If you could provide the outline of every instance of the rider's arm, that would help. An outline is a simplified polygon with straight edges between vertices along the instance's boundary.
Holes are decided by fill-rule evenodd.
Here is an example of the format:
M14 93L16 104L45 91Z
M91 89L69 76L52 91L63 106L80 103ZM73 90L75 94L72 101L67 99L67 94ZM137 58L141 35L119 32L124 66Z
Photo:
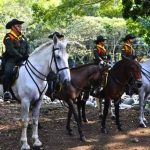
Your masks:
M17 56L18 58L22 58L23 56L16 50L18 49L15 49L13 44L9 36L7 36L4 41L4 42L6 49L6 53L10 55L11 56L15 56L13 57Z
M99 55L96 48L95 50L94 48L94 53L93 51L95 59L99 61L103 61L103 60Z

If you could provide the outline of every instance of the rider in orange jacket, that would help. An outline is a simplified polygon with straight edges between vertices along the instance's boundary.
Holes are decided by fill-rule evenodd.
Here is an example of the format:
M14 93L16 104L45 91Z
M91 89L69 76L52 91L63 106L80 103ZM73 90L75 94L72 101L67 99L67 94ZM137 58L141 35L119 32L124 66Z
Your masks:
M122 52L122 58L133 59L135 59L137 57L136 54L136 53L133 47L133 41L135 38L135 36L131 34L128 34L128 36L127 34L123 40L124 42Z

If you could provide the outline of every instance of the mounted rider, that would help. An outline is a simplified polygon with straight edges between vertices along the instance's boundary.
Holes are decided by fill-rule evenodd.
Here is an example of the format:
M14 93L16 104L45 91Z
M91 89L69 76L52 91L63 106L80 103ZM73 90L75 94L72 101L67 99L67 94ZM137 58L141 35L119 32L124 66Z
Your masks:
M4 36L3 42L5 46L5 51L2 56L2 67L4 75L3 85L4 93L3 98L4 96L4 101L12 98L12 96L10 92L10 88L12 83L12 79L14 72L15 69L18 68L21 63L27 59L28 59L29 53L29 48L27 40L23 34L22 33L22 24L25 22L15 19L13 19L6 24L6 29L10 29L10 32L6 33L5 38Z
M122 56L123 61L124 60L128 59L131 60L136 60L136 62L138 58L137 57L135 49L133 48L133 44L134 40L136 37L132 34L128 34L124 37L126 38L123 38L123 43L124 41L123 45L122 54L121 52ZM132 96L132 92L133 92L131 88L132 87L133 89L133 84L134 80L131 78L130 78L128 83L126 87L126 94Z
M94 50L94 54L95 60L94 58L95 63L100 64L101 67L104 67L106 65L110 65L111 61L111 57L108 53L108 51L107 51L105 46L105 42L107 39L100 35L96 37L98 38L94 41L96 45ZM102 76L102 86L106 86L105 85L107 81L107 78L108 72L104 72Z
M124 42L122 52L122 59L126 58L127 59L136 59L137 58L136 53L136 52L133 47L133 42L136 37L134 35L130 34L128 34L128 36L127 34L123 40Z

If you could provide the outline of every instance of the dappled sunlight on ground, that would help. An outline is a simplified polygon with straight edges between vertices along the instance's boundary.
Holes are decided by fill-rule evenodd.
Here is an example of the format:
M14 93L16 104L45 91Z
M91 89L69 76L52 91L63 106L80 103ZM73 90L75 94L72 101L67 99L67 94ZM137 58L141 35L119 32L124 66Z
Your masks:
M111 140L115 141L118 140L116 141L121 141L127 139L128 137L128 135L123 134L119 134L112 137L114 138Z
M79 146L72 148L68 148L68 150L94 150L95 148L95 146L93 145L89 145L87 146Z
M144 135L145 136L149 136L150 138L150 129L148 128L139 128L135 130L133 130L128 132L128 135L134 136L136 133L136 136L140 136L139 137Z
M148 124L148 128L138 128L138 114L139 114L138 110L131 109L127 110L120 110L120 117L123 129L122 133L118 131L114 120L111 120L111 116L110 118L109 114L106 120L106 126L109 134L101 134L101 121L98 117L98 109L91 107L86 107L86 111L88 123L83 123L82 126L83 132L86 138L86 142L82 142L79 140L79 136L76 123L72 117L71 123L71 127L73 131L74 135L73 136L69 136L66 130L66 119L68 110L67 108L63 108L56 109L48 108L41 112L40 117L40 123L42 127L39 131L39 135L40 139L43 144L43 149L46 150L150 150L150 123ZM21 132L20 113L20 105L14 104L8 105L1 105L0 120L0 138L2 142L0 144L0 150L19 150L19 144ZM30 145L32 146L33 142L31 137L32 133L32 129L28 129L28 140ZM150 120L150 116L147 112L146 116L147 120ZM11 141L8 146L7 141Z

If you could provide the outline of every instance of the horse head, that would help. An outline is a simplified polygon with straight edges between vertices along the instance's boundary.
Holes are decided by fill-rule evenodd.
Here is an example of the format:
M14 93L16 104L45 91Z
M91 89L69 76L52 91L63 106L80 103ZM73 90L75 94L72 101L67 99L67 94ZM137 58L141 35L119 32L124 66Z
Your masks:
M127 65L129 65L128 70L129 78L132 83L133 81L133 85L134 83L136 87L137 85L137 88L140 88L142 85L142 81L141 68L140 64L135 60L129 60L129 64Z
M68 55L66 50L67 42L68 41L61 41L57 38L58 37L54 35L53 40L52 56L51 62L50 63L50 67L54 66L52 70L55 72L58 77L60 82L65 84L69 84L67 83L70 82L71 78L69 67L68 60Z

